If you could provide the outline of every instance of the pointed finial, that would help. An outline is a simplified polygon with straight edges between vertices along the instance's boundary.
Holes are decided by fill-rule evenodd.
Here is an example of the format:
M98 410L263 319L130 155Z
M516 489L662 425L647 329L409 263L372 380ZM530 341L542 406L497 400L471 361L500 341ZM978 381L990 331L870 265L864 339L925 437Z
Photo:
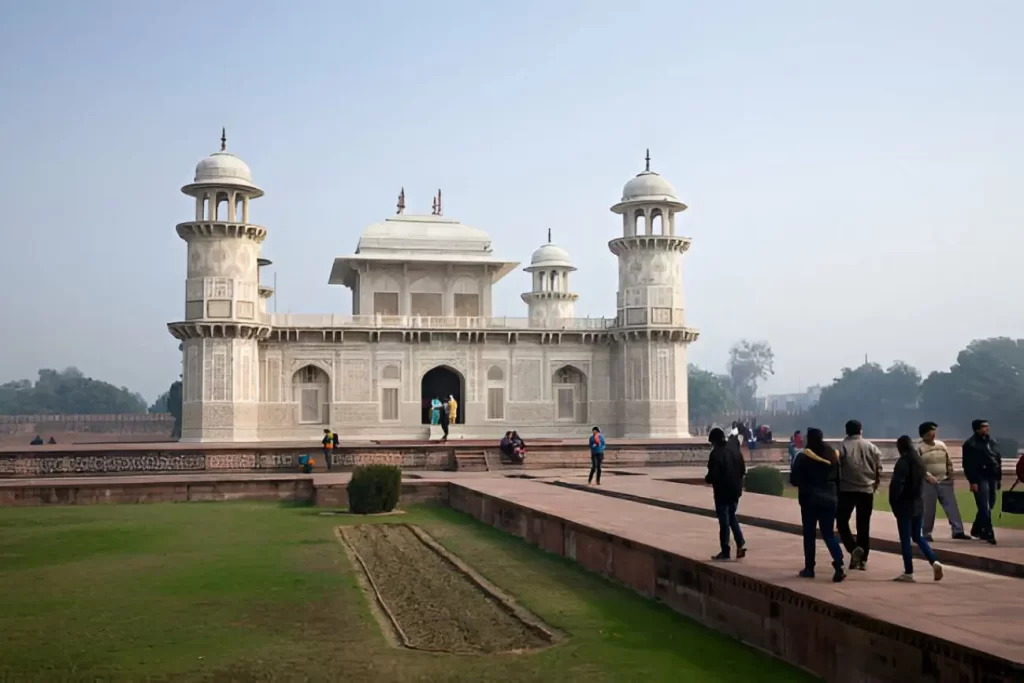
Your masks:
M226 151L226 128L222 126L221 147L221 151Z
M650 163L651 159L649 149L648 147L646 151L645 162L645 171L650 171Z
M405 208L405 200L404 185L400 191L398 198L397 210L397 214L403 214Z
M438 206L437 197L435 196L432 200L432 214L430 215L438 215Z
M439 216L443 215L442 212L442 193L440 188L437 194L436 202L437 210L437 215Z
M548 235L547 240L549 244L552 242L552 236L551 229L549 226L548 231Z

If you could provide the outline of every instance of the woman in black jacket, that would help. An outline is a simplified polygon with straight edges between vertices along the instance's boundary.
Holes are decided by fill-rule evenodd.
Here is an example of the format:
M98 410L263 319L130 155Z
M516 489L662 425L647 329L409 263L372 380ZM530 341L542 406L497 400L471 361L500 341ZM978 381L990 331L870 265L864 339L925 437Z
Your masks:
M807 430L807 447L794 458L790 472L791 483L799 489L799 500L802 521L805 567L798 575L803 578L815 578L815 568L816 528L820 532L833 560L833 581L838 583L846 578L842 548L834 532L838 493L839 459L834 449L825 443L821 429L812 428Z
M889 501L891 509L896 518L905 572L894 580L900 582L914 582L911 541L915 542L932 567L934 580L939 581L943 576L943 567L936 559L928 541L922 536L923 503L921 498L923 483L925 476L925 466L910 436L904 435L897 440L897 449L900 457L894 467L889 492Z

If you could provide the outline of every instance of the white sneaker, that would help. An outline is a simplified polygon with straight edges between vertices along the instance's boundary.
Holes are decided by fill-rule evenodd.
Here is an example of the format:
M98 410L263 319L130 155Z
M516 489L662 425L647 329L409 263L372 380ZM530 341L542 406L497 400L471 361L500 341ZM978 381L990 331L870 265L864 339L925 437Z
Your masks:
M936 561L932 565L934 580L937 581L941 581L944 574L943 567L940 563Z
M911 583L917 582L914 577L913 574L908 574L904 573L892 580L896 582Z

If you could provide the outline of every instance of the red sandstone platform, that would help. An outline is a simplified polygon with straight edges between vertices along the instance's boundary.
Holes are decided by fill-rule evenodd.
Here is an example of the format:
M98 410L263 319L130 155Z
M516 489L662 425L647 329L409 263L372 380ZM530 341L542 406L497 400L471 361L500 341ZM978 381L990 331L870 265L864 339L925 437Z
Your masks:
M709 487L666 482L656 472L650 476L604 476L601 487L585 487L583 475L558 476L557 481L568 486L583 487L589 492L707 516L714 516L713 499ZM978 541L952 541L946 519L936 519L933 547L941 562L1024 579L1024 530L998 529L999 546L994 546ZM797 534L802 533L799 506L795 500L745 492L740 503L738 516L741 523ZM875 511L872 517L872 559L876 550L899 553L899 539L894 516L889 512Z
M502 478L475 478L452 483L452 506L574 559L650 595L658 595L662 581L673 582L676 592L701 583L692 572L711 572L720 586L733 585L735 593L746 593L763 608L765 592L775 591L806 616L832 612L818 622L777 630L787 608L771 607L764 613L709 614L709 603L676 607L706 622L718 622L720 627L832 680L1024 681L1024 592L1018 579L947 566L944 581L933 583L927 563L917 560L918 584L897 584L890 580L902 572L902 559L890 553L872 553L869 571L853 573L843 584L831 584L827 550L819 540L818 557L819 579L808 580L795 577L802 564L802 539L797 535L750 526L743 529L750 552L745 560L722 563L706 561L718 548L718 526L713 520L700 516L558 487L543 482ZM571 541L551 541L550 529L534 516L538 514L592 535L586 545L578 532ZM657 568L660 554L681 558L691 569L679 571L679 579ZM617 541L610 549L598 549L591 540L604 536ZM615 553L624 553L628 564L616 567ZM661 592L671 601L674 591ZM729 609L742 610L735 602Z

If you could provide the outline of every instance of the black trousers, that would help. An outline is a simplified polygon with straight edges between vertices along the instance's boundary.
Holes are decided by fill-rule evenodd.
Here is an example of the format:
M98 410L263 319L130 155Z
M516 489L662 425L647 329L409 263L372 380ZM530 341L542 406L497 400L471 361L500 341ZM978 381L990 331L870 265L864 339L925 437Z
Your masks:
M601 480L602 466L604 455L603 453L591 453L591 461L592 465L588 479L589 484L594 478L596 473L596 481L599 485Z
M874 493L852 492L839 491L836 521L840 538L847 551L852 553L855 547L862 548L866 560L870 549L870 522L873 509ZM851 532L850 519L855 510L856 516L856 539Z

